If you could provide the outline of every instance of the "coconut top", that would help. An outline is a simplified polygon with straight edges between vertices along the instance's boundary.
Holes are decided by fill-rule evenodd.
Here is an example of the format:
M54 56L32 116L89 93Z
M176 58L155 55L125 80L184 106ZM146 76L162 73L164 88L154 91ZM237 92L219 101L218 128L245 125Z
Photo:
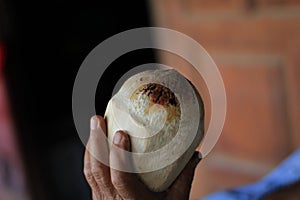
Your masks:
M166 106L170 105L177 106L179 103L175 95L170 89L159 84L153 83L149 83L142 87L141 89L139 88L137 93L140 92L143 94L147 95L150 99L151 103L156 104L154 103Z
M195 92L191 84L180 74L174 70L149 70L137 74L129 78L122 86L119 91L111 100L108 107L113 109L107 109L112 112L106 114L108 121L114 121L113 125L118 129L127 130L131 137L132 141L140 141L132 143L132 151L140 153L147 152L153 152L163 147L172 141L180 143L186 140L185 138L192 137L199 131L198 126L200 121L199 114L199 103ZM177 139L173 140L177 134Z

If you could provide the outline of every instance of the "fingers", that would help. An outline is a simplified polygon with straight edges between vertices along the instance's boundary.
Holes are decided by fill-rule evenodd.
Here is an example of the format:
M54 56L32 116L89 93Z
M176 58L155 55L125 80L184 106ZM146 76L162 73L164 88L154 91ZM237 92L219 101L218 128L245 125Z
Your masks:
M96 182L91 172L90 155L89 151L87 150L85 151L84 160L84 172L86 179L88 183L92 189L96 189L98 187ZM89 144L90 143L87 143L87 147Z
M192 183L194 175L195 169L200 161L201 159L201 155L199 152L195 152L190 160L181 173L172 185L168 192L168 197L170 197L170 199L189 199L189 195L191 188Z
M113 184L120 196L124 199L139 199L143 197L151 199L155 199L153 195L148 189L138 178L135 174L116 170L111 168L111 179ZM122 168L132 167L132 160L127 152L131 150L130 138L127 134L119 130L115 135L113 139L113 145L110 154L110 158L111 166L117 166L118 168Z
M114 197L116 193L114 188L111 182L110 172L109 167L102 163L102 162L106 160L108 165L109 153L107 144L106 139L106 129L105 122L103 118L99 116L95 116L91 118L91 128L90 135L85 156L84 172L87 180L93 191L93 196L101 196Z

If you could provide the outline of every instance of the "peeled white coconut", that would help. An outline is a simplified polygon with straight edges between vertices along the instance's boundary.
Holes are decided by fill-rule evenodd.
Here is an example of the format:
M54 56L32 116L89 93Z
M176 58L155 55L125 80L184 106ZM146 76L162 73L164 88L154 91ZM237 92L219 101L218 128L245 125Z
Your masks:
M151 70L138 73L127 80L116 95L109 101L105 115L107 122L108 140L111 141L117 130L124 130L130 135L132 152L141 155L148 153L154 153L143 159L143 158L133 156L133 166L138 174L139 178L153 191L164 191L170 186L183 169L200 143L203 136L204 128L203 118L204 114L202 101L199 95L192 85L180 74L174 70L165 70Z

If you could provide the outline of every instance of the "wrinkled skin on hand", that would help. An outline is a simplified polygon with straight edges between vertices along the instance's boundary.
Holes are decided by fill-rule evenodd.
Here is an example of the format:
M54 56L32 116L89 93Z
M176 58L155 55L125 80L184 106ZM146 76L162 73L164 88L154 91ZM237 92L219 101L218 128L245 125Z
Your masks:
M141 199L148 200L175 200L173 199L182 200L189 199L189 195L194 174L195 169L200 160L197 152L195 152L192 158L181 173L170 187L169 189L163 192L154 192L149 190L138 178L136 174L118 171L107 166L96 159L92 154L103 154L107 153L110 160L110 162L118 162L120 163L129 160L118 152L110 151L100 152L100 147L104 142L99 140L98 134L105 134L107 137L106 130L106 124L104 119L100 116L94 116L91 120L91 130L90 137L88 141L84 159L84 173L88 183L90 185L92 192L93 200L129 200ZM113 145L114 145L127 151L131 150L130 138L129 135L122 131L118 131L113 138Z

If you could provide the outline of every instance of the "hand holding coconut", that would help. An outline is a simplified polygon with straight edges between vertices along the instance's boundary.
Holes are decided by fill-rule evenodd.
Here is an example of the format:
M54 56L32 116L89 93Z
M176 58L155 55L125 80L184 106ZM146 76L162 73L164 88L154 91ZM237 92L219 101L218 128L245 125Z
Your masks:
M84 170L85 176L92 190L93 200L120 199L139 199L148 200L168 199L172 200L176 199L181 200L189 199L189 195L194 174L195 169L200 160L197 152L195 152L188 163L172 185L166 191L160 192L153 192L143 183L141 181L136 174L118 171L108 167L92 156L90 152L97 152L102 141L97 140L97 134L101 134L106 133L106 128L104 119L100 116L93 116L91 124L91 132L84 160ZM131 145L129 135L122 131L119 131L115 133L113 140L113 144L127 151L131 151ZM110 151L110 158L120 162L120 165L128 159L122 155Z
M85 156L85 174L93 192L93 199L188 199L195 168L200 160L200 156L195 150L203 136L203 106L201 98L188 81L174 70L155 70L140 73L127 80L116 95L112 98L108 104L105 116L106 120L99 116L94 116L91 121L91 132ZM100 155L109 159L110 167L100 162L94 155ZM138 154L156 153L145 159L127 154ZM106 134L109 143L98 137ZM159 152L160 148L164 150Z

